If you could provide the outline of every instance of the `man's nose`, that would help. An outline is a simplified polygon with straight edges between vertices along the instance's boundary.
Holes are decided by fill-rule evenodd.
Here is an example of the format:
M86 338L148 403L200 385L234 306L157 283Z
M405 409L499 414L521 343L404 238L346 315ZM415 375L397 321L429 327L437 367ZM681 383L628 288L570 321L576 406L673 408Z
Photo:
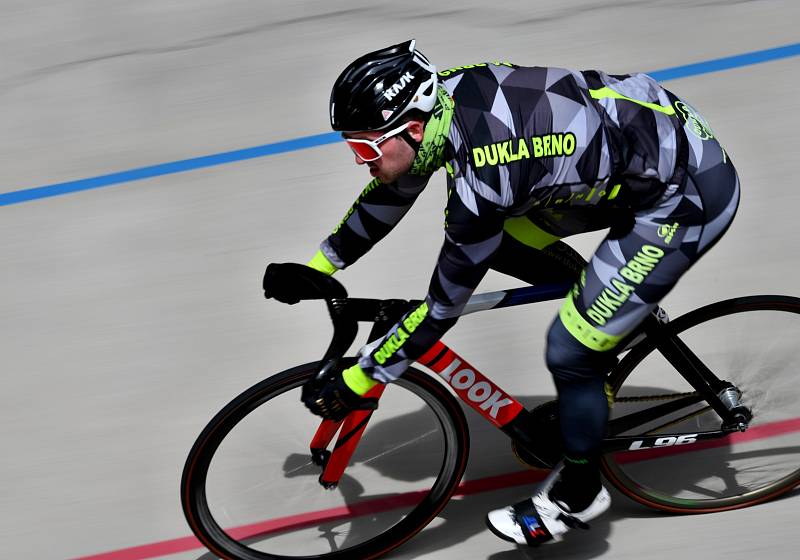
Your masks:
M358 165L362 165L366 163L358 154L354 154L355 156L355 163Z

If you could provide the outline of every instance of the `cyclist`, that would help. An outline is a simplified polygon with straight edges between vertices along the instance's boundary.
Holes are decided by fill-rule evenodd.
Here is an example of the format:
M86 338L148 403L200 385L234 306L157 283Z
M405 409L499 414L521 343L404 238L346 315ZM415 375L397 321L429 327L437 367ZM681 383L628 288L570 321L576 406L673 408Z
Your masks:
M565 452L564 466L554 484L525 501L487 514L487 525L497 536L513 542L533 545L560 538L571 527L582 526L608 509L611 499L600 481L599 453L609 414L604 382L627 335L631 334L682 276L729 228L739 201L739 181L732 163L699 112L644 74L621 75L490 62L437 71L410 41L364 55L346 67L334 84L330 100L330 117L333 130L341 131L358 164L367 166L372 178L341 223L324 241L308 265L329 275L354 263L397 224L438 169L446 169L448 194L444 240L425 301L405 316L385 336L361 348L356 365L336 373L328 384L304 391L303 401L315 414L336 419L366 404L362 396L377 383L391 383L452 327L472 292L490 268L532 283L571 280L576 281L547 333L546 360L558 392L560 430ZM271 264L264 278L265 296L288 302L297 302L296 284L281 264ZM586 265L581 257L559 239L574 234L608 228L609 232Z

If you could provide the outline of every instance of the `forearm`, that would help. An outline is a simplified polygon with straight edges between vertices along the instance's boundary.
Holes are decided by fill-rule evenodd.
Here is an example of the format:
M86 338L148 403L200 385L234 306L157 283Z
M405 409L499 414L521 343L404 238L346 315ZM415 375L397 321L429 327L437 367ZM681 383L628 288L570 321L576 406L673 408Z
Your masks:
M429 311L433 305L429 297L421 305L407 313L389 331L386 335L364 346L359 353L358 365L366 375L377 382L388 383L399 378L415 360L422 355L456 323L458 317L446 318L434 318Z
M375 179L369 183L346 213L344 218L328 237L321 243L320 250L331 264L338 270L353 264L389 233L409 210L427 183L429 177L406 177L400 178L397 183L386 185Z

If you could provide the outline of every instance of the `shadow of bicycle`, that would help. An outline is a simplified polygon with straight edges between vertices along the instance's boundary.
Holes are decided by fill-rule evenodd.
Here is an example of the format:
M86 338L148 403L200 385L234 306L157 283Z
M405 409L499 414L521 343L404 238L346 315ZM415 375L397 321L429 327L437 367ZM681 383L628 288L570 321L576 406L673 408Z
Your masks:
M492 478L494 482L484 491L454 497L434 521L413 539L385 557L396 559L409 558L450 548L486 530L484 523L485 512L523 499L535 492L535 485L504 484L498 473L512 474L525 469L511 452L509 439L498 436L497 430L475 414L467 412L470 424L471 454L464 481ZM800 447L769 448L735 452L729 445L722 445L704 453L703 463L686 461L686 454L681 454L654 462L641 460L634 467L637 475L659 483L662 490L675 494L686 492L700 496L714 497L707 484L709 478L715 479L714 486L727 492L748 490L738 482L740 473L733 465L743 460L773 455L800 453ZM383 420L375 414L353 460L367 465L388 481L413 482L428 481L431 474L426 461L398 460L398 456L384 452L386 441L396 440L400 430L413 433L416 428L423 430L427 424L426 410L422 408L414 412ZM587 559L601 555L609 548L608 539L614 521L623 518L650 518L666 515L625 499L615 491L611 512L592 523L592 531L571 531L559 545L536 548L534 552L524 547L491 555L489 560L510 560L514 558L568 558ZM377 508L373 511L353 517L325 519L313 524L314 537L325 543L327 552L343 549L363 541L366 535L375 535L390 528L401 520L409 508ZM397 503L398 493L367 493L360 482L346 472L336 490L347 507L356 511L359 504ZM304 451L287 456L283 467L285 479L318 477L321 469L310 462ZM544 395L519 398L528 409L552 399ZM242 541L255 548L275 534L259 534ZM413 450L421 456L436 452L423 438ZM213 555L203 554L197 560L212 560ZM498 548L507 547L509 543L498 542ZM634 388L645 393L653 388ZM682 476L673 476L677 467Z

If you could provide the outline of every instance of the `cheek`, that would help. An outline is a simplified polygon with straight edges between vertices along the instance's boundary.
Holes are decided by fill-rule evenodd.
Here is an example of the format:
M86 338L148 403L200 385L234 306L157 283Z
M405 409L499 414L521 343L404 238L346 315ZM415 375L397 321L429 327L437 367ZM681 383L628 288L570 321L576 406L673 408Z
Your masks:
M391 160L396 167L402 167L414 160L414 152L406 142L399 138L393 140L390 152Z

